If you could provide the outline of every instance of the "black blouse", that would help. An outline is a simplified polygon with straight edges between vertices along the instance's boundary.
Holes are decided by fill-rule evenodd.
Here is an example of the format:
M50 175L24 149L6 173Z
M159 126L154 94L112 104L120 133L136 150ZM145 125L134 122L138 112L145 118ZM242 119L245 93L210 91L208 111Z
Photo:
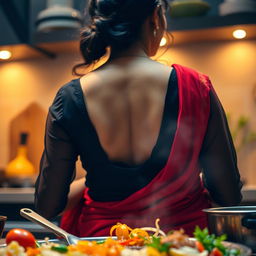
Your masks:
M89 194L95 201L114 201L121 200L147 185L164 166L168 158L176 130L179 103L178 96L178 81L174 68L170 76L165 101L163 117L158 138L151 155L144 163L134 166L124 163L116 162L109 159L101 146L95 129L89 117L79 79L71 81L59 90L52 105L49 110L46 127L45 142L45 149L41 160L40 171L36 184L35 203L37 211L47 217L53 217L60 213L66 205L69 186L75 175L75 164L79 155L83 166L87 170L86 186L90 188ZM210 91L210 114L207 128L199 159L205 185L214 202L222 206L238 204L241 200L241 191L242 185L237 167L236 154L223 108L214 91Z

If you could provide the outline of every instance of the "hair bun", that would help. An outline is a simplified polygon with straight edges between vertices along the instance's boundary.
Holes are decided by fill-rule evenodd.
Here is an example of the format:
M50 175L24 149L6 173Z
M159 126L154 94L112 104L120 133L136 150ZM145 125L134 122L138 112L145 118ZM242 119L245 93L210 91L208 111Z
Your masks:
M119 23L112 26L111 27L110 31L109 31L111 36L113 40L113 44L117 43L117 44L121 43L127 45L132 41L132 36L131 38L132 32L132 24L127 22L122 22L124 23Z
M106 54L107 46L112 49L123 50L127 48L135 42L139 40L143 23L148 16L152 13L154 9L159 3L166 2L167 6L167 0L88 0L89 4L89 14L91 18L91 24L84 28L81 34L80 45L80 50L84 59L84 65L89 65L98 60ZM73 68L74 73L76 73L76 67L81 67L81 63Z
M94 17L92 24L95 26L96 31L98 34L98 36L110 46L115 46L121 43L126 44L130 43L131 38L130 37L132 33L132 24L127 22L120 22L116 20L111 17L110 18Z
M120 3L116 0L97 0L97 8L98 14L106 17L113 16L119 8Z
M98 31L96 27L96 26L91 25L83 30L81 33L80 48L80 50L84 58L88 63L92 63L97 60L101 58L106 52L107 42L103 40Z
M99 33L104 34L109 30L110 20L111 19L104 18L97 16L98 17L94 17L92 22L93 26L95 26L96 29Z

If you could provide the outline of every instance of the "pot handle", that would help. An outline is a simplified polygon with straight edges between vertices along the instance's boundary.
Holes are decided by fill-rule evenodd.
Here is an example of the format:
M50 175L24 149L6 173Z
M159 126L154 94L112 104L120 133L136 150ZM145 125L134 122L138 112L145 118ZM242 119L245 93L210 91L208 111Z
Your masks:
M249 229L256 229L256 216L249 216L251 215L243 217L241 221L242 225L243 226Z

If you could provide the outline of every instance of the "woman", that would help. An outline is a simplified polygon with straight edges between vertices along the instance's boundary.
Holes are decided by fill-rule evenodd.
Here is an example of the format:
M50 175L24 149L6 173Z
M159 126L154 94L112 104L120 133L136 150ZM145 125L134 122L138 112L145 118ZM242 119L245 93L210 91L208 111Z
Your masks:
M159 217L161 228L166 231L176 228L183 228L191 235L196 225L203 227L207 226L206 217L202 210L211 206L211 200L220 205L237 205L241 199L241 184L236 162L236 156L223 109L207 76L180 65L166 66L152 60L148 57L155 55L166 27L165 10L168 3L162 0L90 0L89 5L89 13L91 17L91 24L82 31L80 46L85 65L89 65L97 61L110 49L110 56L107 62L94 71L68 83L59 90L50 109L47 121L44 152L41 162L41 170L36 184L35 203L38 212L48 218L56 216L64 211L61 227L78 236L94 236L109 235L110 227L118 222L123 222L133 227L146 226L153 226L155 219ZM75 165L78 155L87 174L85 178L75 181L70 185L75 175ZM203 172L204 186L199 174Z

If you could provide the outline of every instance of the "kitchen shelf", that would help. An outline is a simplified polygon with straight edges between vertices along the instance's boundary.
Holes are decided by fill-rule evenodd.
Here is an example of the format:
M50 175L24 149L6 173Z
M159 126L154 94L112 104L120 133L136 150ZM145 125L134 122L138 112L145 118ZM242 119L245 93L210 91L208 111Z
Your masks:
M234 27L243 28L247 30L247 39L256 38L256 14L252 13L237 13L233 14L224 16L201 16L195 17L175 18L171 18L170 15L167 15L167 19L168 25L167 30L173 34L179 40L175 43L179 43L187 40L188 37L192 39L191 35L196 35L196 41L228 40L232 39L232 32L230 35L230 31L234 32L233 31ZM78 41L79 35L79 31L74 29L68 30L61 30L48 33L36 33L33 38L33 44L39 44L52 42L53 38L55 42ZM190 35L186 37L186 34ZM184 37L186 40L182 40Z
M232 33L236 28L245 29L247 33L247 38L241 40L248 40L256 39L256 15L252 13L238 13L236 14L221 16L202 16L198 17L172 18L167 15L168 23L168 31L173 35L174 39L172 46L183 44L208 42L231 41L237 40L233 38ZM33 37L31 44L44 50L56 55L66 52L71 53L75 55L79 54L78 30L62 30L46 33L36 33ZM13 58L9 61L23 59L43 57L47 55L26 44L0 46L0 50L4 48L13 52ZM1 60L0 63L4 63Z
M233 38L232 32L236 29L243 29L245 30L247 34L246 38L239 40L251 40L256 39L256 24L239 24L241 25L236 25L221 27L214 27L203 29L183 30L171 31L172 36L173 34L174 41L173 45L187 44L191 43L210 42L231 41L237 41L237 39Z
M171 18L168 14L167 18L168 26L168 30L172 32L173 31L196 30L198 30L216 28L231 26L241 25L256 24L256 13L235 13L237 14L233 14L222 16L207 16L189 17L175 18Z
M246 30L247 34L246 39L242 40L252 39L256 39L256 13L237 13L224 16L204 16L192 17L172 18L169 16L167 16L168 27L168 31L174 36L174 45L186 43L214 41L233 40L237 40L233 38L232 33L235 29L242 29Z

